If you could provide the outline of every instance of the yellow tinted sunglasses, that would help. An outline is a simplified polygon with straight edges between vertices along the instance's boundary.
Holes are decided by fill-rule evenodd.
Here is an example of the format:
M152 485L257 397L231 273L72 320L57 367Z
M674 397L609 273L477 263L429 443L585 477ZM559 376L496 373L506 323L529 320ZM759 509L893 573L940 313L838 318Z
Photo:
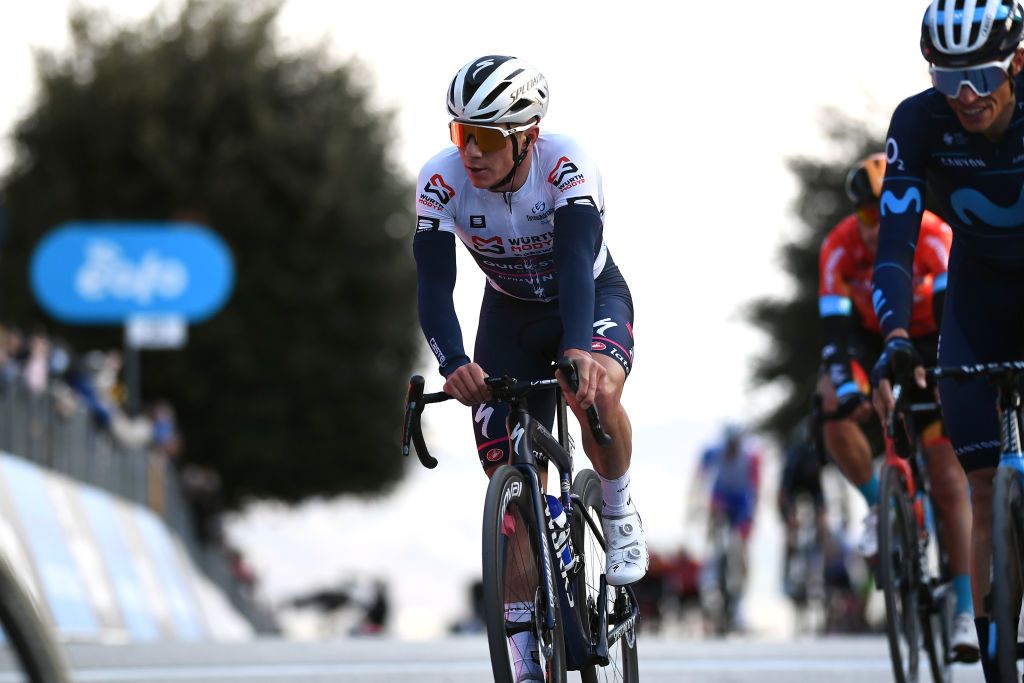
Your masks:
M453 120L449 124L451 140L459 149L463 149L468 143L469 138L473 137L482 152L492 152L501 150L506 146L508 138L514 134L525 131L537 124L531 123L507 129L499 127L476 125Z

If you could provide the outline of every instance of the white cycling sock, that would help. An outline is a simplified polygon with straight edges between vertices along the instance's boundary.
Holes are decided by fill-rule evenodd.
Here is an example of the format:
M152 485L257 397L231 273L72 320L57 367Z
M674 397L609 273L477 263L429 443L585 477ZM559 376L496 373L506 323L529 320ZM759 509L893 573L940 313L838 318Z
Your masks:
M532 630L515 634L509 638L512 652L512 659L517 681L530 679L543 680L544 676L539 663L536 636ZM527 623L533 621L533 604L528 601L505 603L505 618L508 623Z
M628 469L624 474L617 478L613 479L607 479L599 474L603 498L603 502L605 511L612 514L621 514L626 513L630 502L630 474Z

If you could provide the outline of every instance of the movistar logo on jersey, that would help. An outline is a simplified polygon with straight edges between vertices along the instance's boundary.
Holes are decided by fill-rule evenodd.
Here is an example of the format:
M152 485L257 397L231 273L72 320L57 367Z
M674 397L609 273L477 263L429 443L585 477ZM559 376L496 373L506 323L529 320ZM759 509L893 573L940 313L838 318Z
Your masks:
M880 202L881 215L898 214L906 213L913 203L915 213L921 213L923 209L923 201L919 189L915 187L910 187L901 197L897 197L892 191L885 191L882 196Z
M951 196L950 201L958 217L967 225L972 225L973 221L967 214L971 214L977 219L993 227L1002 228L1016 228L1024 226L1024 188L1023 186L1016 202L1008 207L998 206L979 191L971 188L964 188L954 191Z

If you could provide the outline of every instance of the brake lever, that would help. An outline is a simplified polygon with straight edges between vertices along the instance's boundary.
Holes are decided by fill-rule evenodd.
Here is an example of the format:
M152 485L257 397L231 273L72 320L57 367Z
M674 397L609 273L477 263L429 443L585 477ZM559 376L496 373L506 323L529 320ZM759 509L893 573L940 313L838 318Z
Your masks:
M589 426L592 434L596 442L602 446L609 446L613 442L612 437L603 430L599 415L595 406L591 405L586 411ZM566 379L574 393L579 390L579 378L575 361L567 357L563 357L557 362L557 367Z

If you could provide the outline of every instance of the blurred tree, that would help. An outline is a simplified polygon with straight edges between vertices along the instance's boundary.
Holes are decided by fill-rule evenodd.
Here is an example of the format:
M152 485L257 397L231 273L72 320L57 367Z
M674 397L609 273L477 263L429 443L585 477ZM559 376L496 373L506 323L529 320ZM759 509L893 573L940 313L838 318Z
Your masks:
M185 435L186 459L214 468L221 476L228 505L266 497L293 502L310 496L379 491L400 478L403 462L396 456L402 393L420 344L414 304L415 279L408 238L411 234L410 187L388 152L395 135L391 114L371 107L369 81L356 63L332 64L324 47L285 53L275 32L277 2L189 0L175 19L156 15L135 27L116 27L102 14L77 8L71 15L72 45L67 55L39 54L39 93L31 110L14 129L15 163L3 183L11 222L0 271L4 318L25 324L43 317L27 289L29 255L44 233L65 220L192 220L217 230L233 250L238 271L234 295L222 313L190 330L188 348L181 352L148 352L143 355L143 398L167 397L177 408ZM78 349L119 346L122 332L115 328L70 328L53 324Z
M829 161L797 157L789 159L789 167L799 180L800 192L795 202L795 212L800 221L799 231L781 248L781 264L793 281L793 294L789 299L764 298L753 301L748 310L748 318L769 336L772 343L767 353L754 360L753 377L754 384L780 383L786 395L779 405L762 420L761 426L781 444L800 419L808 414L817 379L822 343L818 313L818 259L821 243L829 231L853 209L845 193L845 179L851 165L868 154L885 149L882 137L872 133L862 124L832 110L825 113L827 135L839 150L837 156Z

